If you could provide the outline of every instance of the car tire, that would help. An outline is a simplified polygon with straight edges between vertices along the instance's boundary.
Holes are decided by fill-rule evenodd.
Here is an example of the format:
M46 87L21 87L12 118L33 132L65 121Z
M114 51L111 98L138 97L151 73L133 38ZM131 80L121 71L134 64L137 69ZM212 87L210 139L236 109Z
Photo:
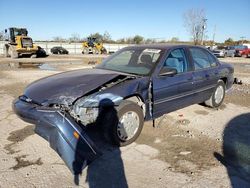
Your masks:
M82 53L83 54L89 54L89 49L86 47L84 47Z
M108 107L111 108L107 112L102 115L104 119L103 118L99 124L100 124L102 128L105 139L112 144L118 146L125 146L130 144L136 140L140 134L143 126L144 120L143 112L141 108L136 103L129 101L124 101L116 108L112 107L114 108Z
M10 57L9 50L9 46L5 45L4 45L3 49L4 53L4 57Z
M99 50L95 47L93 48L92 49L92 53L95 54L99 54Z
M14 47L8 49L10 49L10 55L12 59L15 59L19 57L19 55L15 49L12 48Z
M218 108L223 102L225 95L225 85L224 81L220 80L219 80L210 98L206 101L205 102L206 105L213 108Z
M33 58L37 58L37 54L33 54L29 57Z
M107 50L103 47L101 50L101 54L107 54Z

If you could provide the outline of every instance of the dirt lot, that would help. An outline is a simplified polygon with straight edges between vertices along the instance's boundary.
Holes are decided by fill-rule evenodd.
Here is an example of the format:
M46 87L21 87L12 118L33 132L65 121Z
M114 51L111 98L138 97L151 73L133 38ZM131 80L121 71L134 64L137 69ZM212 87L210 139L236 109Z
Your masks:
M212 109L199 105L194 105L168 114L158 119L154 128L151 122L146 122L141 135L136 142L126 147L105 149L103 155L84 170L79 180L80 187L172 187L250 187L250 77L250 58L228 58L220 60L229 62L235 66L235 76L242 80L243 85L235 85L227 94L224 104L218 109ZM12 60L0 57L0 167L0 187L74 187L74 177L57 154L50 148L48 142L44 140L33 132L34 126L22 121L12 112L11 105L14 98L20 95L25 87L34 80L63 71L89 67L98 62L106 56L82 56L52 56L42 59L29 59L23 58L16 60ZM34 62L38 65L44 63L40 68L29 67L26 62Z

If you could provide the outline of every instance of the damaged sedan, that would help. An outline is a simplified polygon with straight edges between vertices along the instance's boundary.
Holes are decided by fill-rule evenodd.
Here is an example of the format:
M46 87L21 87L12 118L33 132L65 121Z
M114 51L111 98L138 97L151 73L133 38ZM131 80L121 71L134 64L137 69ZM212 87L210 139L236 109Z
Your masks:
M217 58L205 48L195 46L179 45L143 45L124 48L114 54L106 59L99 65L92 69L85 69L66 72L47 77L34 82L25 89L24 94L13 102L13 109L18 116L25 121L36 125L35 132L47 140L52 148L59 154L71 171L75 173L81 169L101 155L101 151L96 145L87 133L87 129L92 126L99 126L105 138L112 143L119 146L124 146L134 142L139 135L143 127L144 121L153 120L167 113L193 104L204 103L211 107L217 108L222 104L226 90L230 89L234 81L233 74L234 70L232 66L228 64L219 62ZM80 160L81 167L77 166Z

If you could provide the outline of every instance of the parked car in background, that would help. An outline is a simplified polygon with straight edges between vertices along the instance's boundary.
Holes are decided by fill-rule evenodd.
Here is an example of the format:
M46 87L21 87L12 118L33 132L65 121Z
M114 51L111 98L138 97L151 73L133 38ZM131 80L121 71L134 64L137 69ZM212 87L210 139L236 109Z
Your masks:
M218 48L212 50L212 53L217 57L226 57L225 47L221 46L216 47Z
M234 57L236 52L235 46L229 46L225 48L225 56L228 57Z
M59 154L71 171L75 174L80 172L74 170L81 170L88 164L101 155L100 150L88 134L88 129L94 126L101 129L105 138L112 143L119 146L124 146L134 142L141 132L144 122L148 120L153 120L165 114L193 104L204 103L211 107L217 108L222 104L226 90L231 88L234 80L234 69L232 65L220 62L210 51L202 47L185 45L144 45L140 46L133 46L124 48L107 58L93 69L84 69L65 72L44 78L34 82L25 89L24 94L16 99L13 103L13 108L16 114L23 120L36 125L35 132L46 140L50 142L50 146ZM77 164L81 164L80 168Z
M38 46L37 57L47 57L48 56L46 52L42 47Z
M240 45L239 46L235 46L235 56L240 57L246 57L250 56L250 48L249 50L248 46Z
M69 54L68 50L67 50L64 48L60 46L56 46L56 47L51 48L51 53L54 54Z

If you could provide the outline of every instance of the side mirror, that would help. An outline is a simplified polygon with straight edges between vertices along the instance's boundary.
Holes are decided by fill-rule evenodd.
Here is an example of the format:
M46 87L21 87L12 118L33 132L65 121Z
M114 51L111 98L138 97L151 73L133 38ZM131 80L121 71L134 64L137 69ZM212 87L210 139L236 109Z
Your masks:
M162 76L173 76L177 74L177 69L173 68L172 68L163 67L160 72L159 75Z

